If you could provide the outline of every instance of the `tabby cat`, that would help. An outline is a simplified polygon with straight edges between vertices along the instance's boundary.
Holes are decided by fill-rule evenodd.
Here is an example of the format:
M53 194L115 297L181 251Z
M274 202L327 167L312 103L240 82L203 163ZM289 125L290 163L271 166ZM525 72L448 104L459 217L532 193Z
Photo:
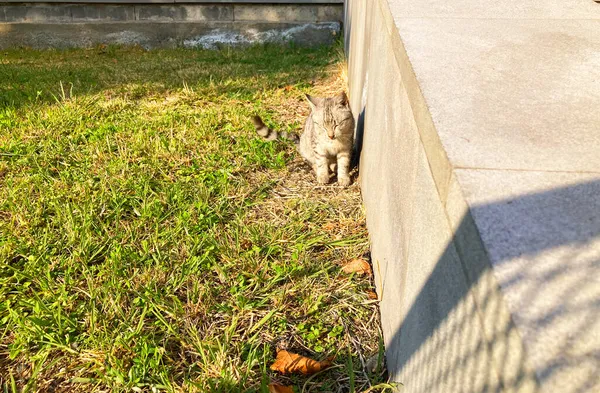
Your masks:
M354 120L346 94L342 92L332 97L323 98L306 95L311 111L304 124L304 130L298 141L296 136L283 132L279 132L268 128L259 116L255 116L253 120L257 133L266 140L273 140L281 138L294 140L298 145L298 150L304 159L310 163L315 171L318 183L326 185L329 181L329 171L337 169L338 184L344 187L349 186L351 181L349 175L350 160L353 145L354 127Z

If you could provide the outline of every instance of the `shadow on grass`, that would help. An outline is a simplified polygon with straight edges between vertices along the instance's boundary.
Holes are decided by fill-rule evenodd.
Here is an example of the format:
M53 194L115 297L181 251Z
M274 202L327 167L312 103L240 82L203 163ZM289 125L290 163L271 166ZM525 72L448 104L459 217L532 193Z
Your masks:
M150 89L154 94L173 89L187 88L204 90L207 94L224 95L229 98L250 99L263 90L295 85L309 87L309 81L322 77L325 69L336 57L330 46L315 49L266 45L240 50L225 49L216 51L175 49L147 51L141 48L100 47L84 50L9 50L1 52L0 83L0 108L17 109L24 105L55 102L55 97L92 95L104 91L127 94L134 98L144 96Z
M0 345L0 385L14 376L18 387L39 382L38 391L52 390L46 384L57 383L65 391L89 391L86 381L68 386L70 376L102 380L110 387L131 387L153 383L182 383L186 378L206 388L200 378L215 377L212 391L265 391L255 377L273 358L272 337L252 339L252 349L266 355L242 365L250 376L245 380L231 370L244 355L240 344L231 339L231 331L246 339L247 327L270 315L272 296L281 294L280 308L291 312L277 314L266 336L275 336L305 316L320 332L311 343L319 343L340 317L323 318L316 310L327 309L330 294L323 290L325 300L312 294L320 285L316 278L335 275L319 267L317 255L342 246L307 234L304 228L293 234L291 241L307 236L296 260L304 261L305 250L317 260L295 269L287 259L269 266L265 263L281 246L268 246L280 232L274 227L256 238L230 221L240 209L250 208L273 183L253 174L285 166L284 146L246 139L242 123L254 108L273 107L325 76L329 63L338 60L330 47L313 50L267 46L240 51L163 50L148 52L138 49L101 48L85 51L5 51L0 70L0 131L9 130L6 146L0 150L0 174L12 182L0 204L3 220L15 211L36 223L19 233L10 225L7 263L0 272L3 293L11 296L10 326ZM193 89L192 102L174 103L162 114L160 103L130 111L141 100L188 88ZM78 99L61 106L54 96L92 97L90 108L101 112L94 121ZM290 284L307 280L290 295L276 288L274 270ZM243 259L238 249L224 246L245 241L258 256ZM42 373L33 378L29 371L40 352L49 358L37 363ZM353 309L351 317L371 315L372 302L362 310ZM322 376L323 384L334 383L337 370ZM210 232L219 222L233 229ZM243 308L243 324L231 316ZM126 154L117 160L117 139ZM8 315L7 303L0 303L1 317ZM235 190L235 198L220 198L228 190ZM88 136L89 129L97 125L103 131ZM344 287L357 302L366 297L356 297L351 287ZM216 105L208 110L199 103L204 100ZM90 156L98 159L93 165L83 165ZM54 302L57 293L68 300ZM350 361L342 356L337 360L343 365ZM54 314L61 315L61 324L55 322ZM226 345L218 341L229 334ZM57 283L62 292L52 290ZM222 256L229 253L227 265ZM231 363L222 359L231 355Z

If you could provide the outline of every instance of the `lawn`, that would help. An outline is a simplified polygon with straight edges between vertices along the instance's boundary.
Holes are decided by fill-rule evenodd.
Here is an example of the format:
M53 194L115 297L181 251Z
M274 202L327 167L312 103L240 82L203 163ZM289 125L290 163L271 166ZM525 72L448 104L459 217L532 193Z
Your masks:
M294 386L295 392L361 392L384 381L378 311L370 276L343 273L339 266L368 252L368 241L357 183L345 190L333 184L319 187L290 142L264 143L253 134L251 116L259 113L269 125L299 131L308 109L302 94L329 94L344 87L344 67L338 46L315 49L270 46L235 50L206 51L100 47L84 50L52 51L14 50L0 52L0 384L4 391L78 392L111 391L267 392L269 382ZM333 367L314 376L284 375L270 369L279 347L317 359L333 359Z

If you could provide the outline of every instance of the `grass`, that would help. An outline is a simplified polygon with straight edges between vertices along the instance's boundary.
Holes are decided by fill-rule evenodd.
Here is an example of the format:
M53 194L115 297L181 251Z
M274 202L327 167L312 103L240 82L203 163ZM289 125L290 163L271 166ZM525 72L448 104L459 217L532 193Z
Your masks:
M249 117L257 112L270 124L297 130L308 110L302 100L303 93L325 94L343 88L343 64L337 48L302 49L270 46L236 50L206 51L100 47L86 50L50 51L16 50L0 52L0 345L0 384L4 391L82 391L265 392L270 381L293 385L297 392L364 391L385 381L376 302L367 297L372 285L368 277L349 276L340 272L340 264L369 251L358 188L316 187L314 177L287 142L265 143L255 138ZM269 369L279 345L318 359L334 356L334 368L312 377L278 375ZM372 356L380 360L376 371L367 370L363 364Z

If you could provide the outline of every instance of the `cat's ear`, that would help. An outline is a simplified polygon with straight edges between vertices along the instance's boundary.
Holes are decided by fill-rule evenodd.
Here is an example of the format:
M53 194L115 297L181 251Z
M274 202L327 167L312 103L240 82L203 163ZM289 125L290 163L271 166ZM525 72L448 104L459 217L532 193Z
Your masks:
M347 106L348 104L348 98L345 92L342 91L341 93L337 94L334 98L336 103L340 106Z
M309 104L313 110L317 107L321 105L322 101L322 99L321 98L312 96L308 94L305 94L305 96Z

